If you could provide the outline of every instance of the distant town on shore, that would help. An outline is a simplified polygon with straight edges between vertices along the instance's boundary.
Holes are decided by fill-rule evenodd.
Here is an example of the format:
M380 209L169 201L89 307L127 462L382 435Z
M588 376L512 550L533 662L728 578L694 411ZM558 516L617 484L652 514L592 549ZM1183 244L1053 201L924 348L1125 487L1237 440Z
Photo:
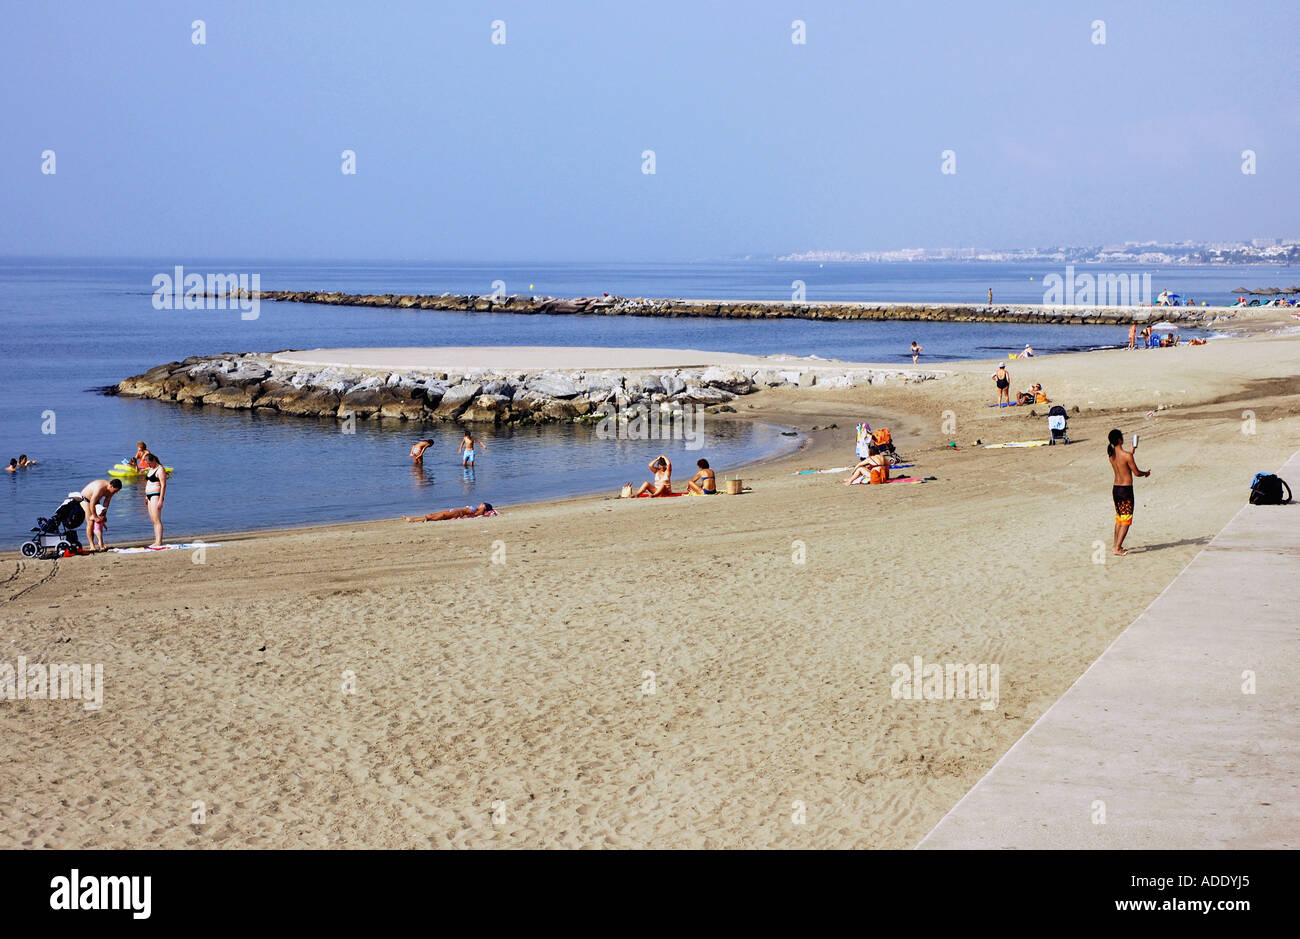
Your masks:
M1093 246L1062 246L1008 249L952 248L915 248L856 252L836 250L815 250L779 256L778 261L815 262L930 262L934 261L1011 262L1044 261L1078 263L1150 265L1227 265L1272 264L1287 265L1300 263L1300 238L1255 238L1248 242L1127 242L1117 245Z

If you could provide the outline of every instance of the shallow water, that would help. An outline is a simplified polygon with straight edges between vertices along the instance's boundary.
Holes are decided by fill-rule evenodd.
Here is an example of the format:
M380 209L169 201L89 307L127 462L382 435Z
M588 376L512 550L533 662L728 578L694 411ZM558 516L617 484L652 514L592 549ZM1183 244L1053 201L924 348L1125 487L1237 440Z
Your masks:
M756 354L790 353L864 361L909 361L906 348L914 338L927 349L922 363L995 356L1033 344L1040 353L1115 345L1126 339L1125 328L889 322L752 321L447 313L264 303L256 320L242 320L238 311L157 311L152 304L154 274L171 271L177 261L42 261L0 260L0 341L5 367L0 375L0 459L27 453L40 464L0 482L0 546L16 547L38 516L51 513L66 492L104 475L143 438L175 472L163 516L170 532L204 532L356 520L435 510L485 500L500 505L605 490L648 476L647 461L664 449L676 463L678 477L704 455L720 473L790 445L777 429L709 420L704 450L687 450L684 441L596 440L594 428L573 426L479 431L488 446L472 476L463 474L454 456L459 437L454 427L359 422L352 436L333 421L286 418L103 396L94 390L161 363L197 354L340 346L465 345L570 345L688 348ZM788 299L791 279L806 279L809 299L967 300L976 282L1011 301L1020 269L993 265L794 265L771 262L686 265L441 265L418 263L253 263L230 260L186 265L196 273L260 273L262 289L333 289L355 292L492 292L494 280L505 280L507 291L568 296L601 294ZM108 521L111 542L152 537L137 485L128 485L113 503ZM406 455L412 442L426 435L437 440L422 472L414 472ZM1230 283L1248 274L1213 271Z

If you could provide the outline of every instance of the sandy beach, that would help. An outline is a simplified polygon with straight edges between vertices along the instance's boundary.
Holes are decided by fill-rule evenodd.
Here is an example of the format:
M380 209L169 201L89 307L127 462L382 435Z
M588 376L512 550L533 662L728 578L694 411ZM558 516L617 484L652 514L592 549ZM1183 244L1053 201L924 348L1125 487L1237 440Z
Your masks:
M0 607L8 649L0 661L103 663L104 707L91 712L75 701L0 701L0 847L732 847L912 848L1169 583L1245 501L1253 473L1276 470L1300 445L1300 341L1269 333L1177 349L1097 352L1009 361L1013 390L1035 381L1070 411L1071 446L986 450L984 444L1046 439L1045 406L992 409L991 362L941 364L946 377L917 384L763 391L736 402L740 418L790 424L802 432L799 452L743 471L747 492L735 497L618 501L613 492L554 503L503 505L501 517L414 525L399 520L236 535L168 531L169 542L201 535L216 543L198 563L189 551L31 562L6 551ZM927 662L998 663L998 703L895 700L890 668L919 656ZM887 427L925 485L843 487L844 475L791 475L797 470L851 464L856 420ZM1113 518L1104 437L1112 426L1141 435L1136 513L1127 558L1109 556Z

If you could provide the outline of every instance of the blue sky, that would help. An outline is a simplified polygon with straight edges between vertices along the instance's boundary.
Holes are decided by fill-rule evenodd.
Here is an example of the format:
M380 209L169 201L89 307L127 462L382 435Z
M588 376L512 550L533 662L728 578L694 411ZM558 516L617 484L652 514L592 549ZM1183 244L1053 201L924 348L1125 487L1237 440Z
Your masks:
M167 2L6 4L0 39L5 131L0 140L0 254L479 260L671 260L769 255L817 248L850 250L1300 236L1300 69L1293 45L1300 32L1300 4L1057 0L1020 3L618 2ZM356 175L340 172L345 148L356 152ZM941 173L942 152L956 151L956 174ZM492 20L506 22L505 45L492 44ZM206 23L206 45L190 41L195 18ZM1240 172L1245 149L1256 152L1256 174ZM790 42L796 19L806 22L806 45ZM642 174L642 153L655 150L656 174ZM46 149L55 150L56 174L40 172ZM1106 44L1093 44L1093 20L1105 21Z

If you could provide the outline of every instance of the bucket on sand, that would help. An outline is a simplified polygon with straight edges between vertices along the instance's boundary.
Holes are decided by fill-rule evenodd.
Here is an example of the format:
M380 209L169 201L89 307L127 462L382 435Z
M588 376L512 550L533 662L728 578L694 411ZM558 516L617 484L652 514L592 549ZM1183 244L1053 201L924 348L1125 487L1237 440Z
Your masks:
M733 495L741 494L743 486L742 480L738 479L728 479L724 481L724 490L726 494Z

